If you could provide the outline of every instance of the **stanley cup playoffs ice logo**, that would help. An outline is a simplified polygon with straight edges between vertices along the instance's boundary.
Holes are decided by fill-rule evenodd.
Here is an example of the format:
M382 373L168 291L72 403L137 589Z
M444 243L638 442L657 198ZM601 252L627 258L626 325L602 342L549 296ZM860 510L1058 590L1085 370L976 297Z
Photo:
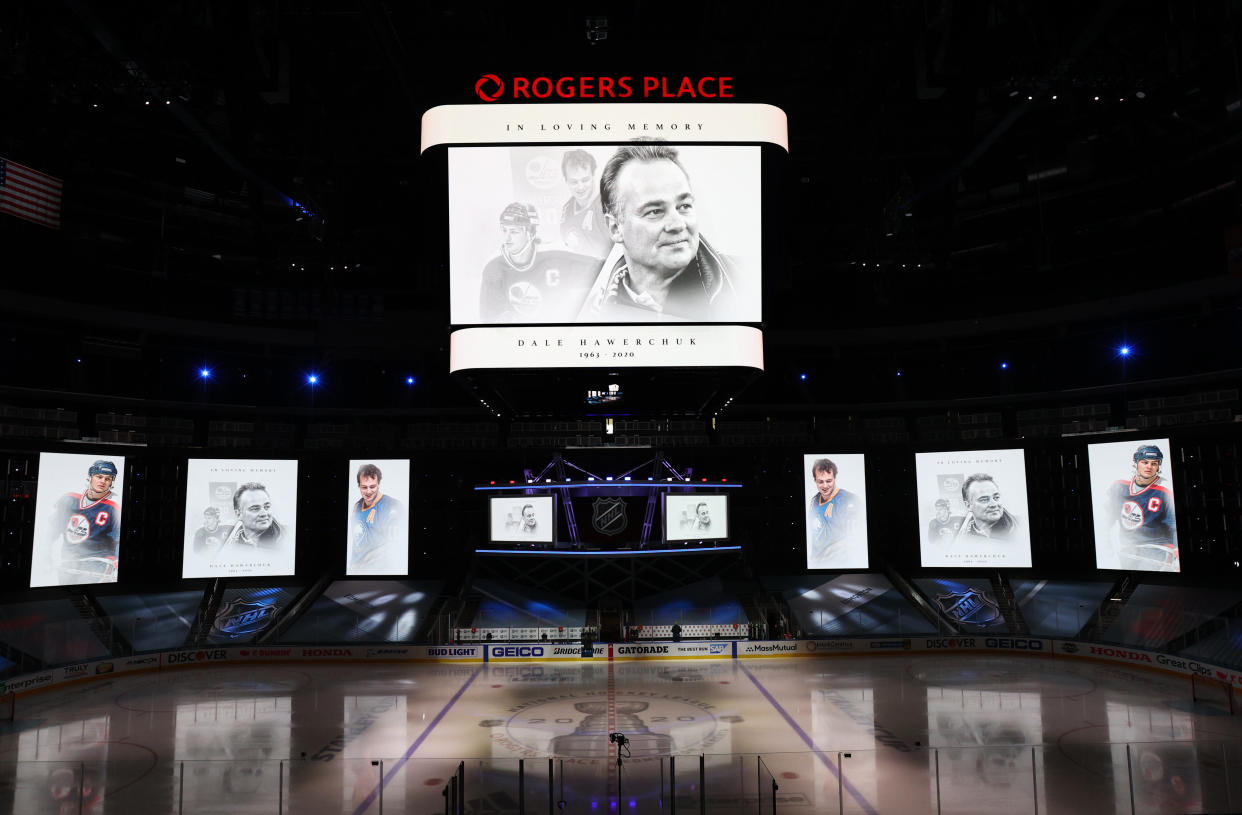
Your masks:
M625 530L628 524L626 505L622 499L614 497L605 498L601 497L596 500L593 505L593 528L602 534L610 536L616 535Z
M982 627L988 627L1000 620L1001 616L998 604L984 593L976 589L970 589L963 591L937 595L937 601L944 612L949 618L957 622L966 623Z
M628 737L632 758L641 759L691 750L708 751L714 745L728 745L732 724L742 721L742 717L732 713L718 716L714 704L675 693L644 693L640 700L625 692L618 692L612 700L604 691L537 698L508 710L508 718L484 719L479 725L492 731L491 738L495 746L516 755L555 755L587 762L607 760L610 732L620 732Z
M608 701L575 702L574 710L585 715L572 734L555 736L551 741L552 753L556 755L583 757L598 755L606 751L606 740L610 730L608 723ZM615 730L625 733L629 739L631 753L633 757L668 755L672 752L673 738L668 734L651 732L638 714L648 709L650 703L643 701L616 701L615 706Z

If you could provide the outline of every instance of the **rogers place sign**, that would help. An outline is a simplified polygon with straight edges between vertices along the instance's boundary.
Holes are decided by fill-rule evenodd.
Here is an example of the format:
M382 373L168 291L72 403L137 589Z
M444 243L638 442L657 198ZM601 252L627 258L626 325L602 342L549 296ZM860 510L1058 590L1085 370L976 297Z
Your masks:
M513 76L506 79L494 74L485 74L475 82L475 94L483 102L494 102L503 99L514 101L544 99L573 100L656 99L733 99L733 78L728 76L673 77L667 76L563 76L559 77L537 76Z

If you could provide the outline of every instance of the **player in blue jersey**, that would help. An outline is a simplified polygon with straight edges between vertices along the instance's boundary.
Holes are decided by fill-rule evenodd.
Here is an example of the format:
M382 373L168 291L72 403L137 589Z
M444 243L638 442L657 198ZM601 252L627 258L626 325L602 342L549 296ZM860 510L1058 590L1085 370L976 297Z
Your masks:
M1176 534L1173 492L1160 475L1164 454L1157 445L1140 445L1133 455L1133 477L1119 480L1108 486L1104 501L1105 511L1114 518L1109 522L1113 527L1113 543L1122 569L1180 572L1180 560Z
M112 486L118 473L116 465L111 461L97 460L88 468L88 480L84 492L68 492L55 503L53 526L57 529L52 549L55 568L61 585L71 584L115 582L117 575L120 522L120 503L113 499Z
M808 533L810 548L808 559L808 568L830 568L836 555L844 551L862 518L860 511L862 504L857 495L842 489L837 484L838 467L834 462L826 458L814 460L812 467L812 475L817 491L811 496L808 514Z
M480 318L486 322L509 323L562 323L574 320L602 264L600 259L561 250L540 250L537 235L539 220L537 209L529 203L515 202L505 207L499 221L502 234L501 254L488 262L483 270L480 297Z
M399 540L404 530L405 507L402 502L381 492L382 471L374 464L368 463L360 466L357 475L357 483L360 494L351 511L351 529L349 562L352 568L370 570L383 565L395 553L389 544ZM405 572L405 564L391 563L387 566L396 572Z

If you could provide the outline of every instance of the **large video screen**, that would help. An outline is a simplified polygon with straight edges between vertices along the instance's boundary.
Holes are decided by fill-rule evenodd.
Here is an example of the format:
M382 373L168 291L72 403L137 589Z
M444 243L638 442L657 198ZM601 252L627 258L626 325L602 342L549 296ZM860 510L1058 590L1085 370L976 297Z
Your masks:
M808 495L805 516L807 569L860 569L868 567L866 492L864 458L862 454L805 454L803 467L804 481L802 495Z
M574 144L453 147L448 150L450 251L450 319L454 325L699 322L704 323L761 323L761 149L756 146L691 146L659 142L619 144Z
M667 542L683 541L726 540L729 536L728 496L711 494L675 494L665 493L664 498L664 537Z
M1175 519L1175 505L1169 439L1159 439L1090 444L1088 450L1097 567L1104 569L1180 572L1180 560Z
M916 473L922 565L926 567L1031 567L1030 533L1024 453L1022 449L1004 449L925 453L916 454Z
M183 577L282 576L295 574L298 461L293 460L192 459L188 461L184 535Z
M117 582L121 532L122 484L125 457L107 454L71 454L41 453L40 458L30 582L31 587Z
M555 514L554 495L535 496L494 496L489 498L490 538L491 542L532 543L555 543Z
M349 493L347 499L347 575L405 575L408 570L410 463L408 459L394 460L359 459L349 462Z

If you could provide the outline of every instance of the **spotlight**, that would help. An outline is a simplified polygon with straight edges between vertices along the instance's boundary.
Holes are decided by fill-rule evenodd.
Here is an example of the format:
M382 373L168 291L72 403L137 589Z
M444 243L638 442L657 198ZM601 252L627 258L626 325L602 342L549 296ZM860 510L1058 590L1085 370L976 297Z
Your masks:
M417 382L414 376L407 376L405 381L407 385L413 385Z
M319 378L317 374L312 373L307 376L307 380L306 380L309 385L314 386L319 383Z
M805 381L807 380L807 375L806 373L802 373L801 375L800 373L800 380Z
M1008 368L1008 363L1006 362L1002 362L1000 363L1000 367L1003 371L1004 370Z
M1119 355L1125 357L1129 356L1131 353L1131 347L1127 345L1122 345L1118 350Z
M199 370L199 374L200 378L205 380L211 378L211 370L205 367Z

